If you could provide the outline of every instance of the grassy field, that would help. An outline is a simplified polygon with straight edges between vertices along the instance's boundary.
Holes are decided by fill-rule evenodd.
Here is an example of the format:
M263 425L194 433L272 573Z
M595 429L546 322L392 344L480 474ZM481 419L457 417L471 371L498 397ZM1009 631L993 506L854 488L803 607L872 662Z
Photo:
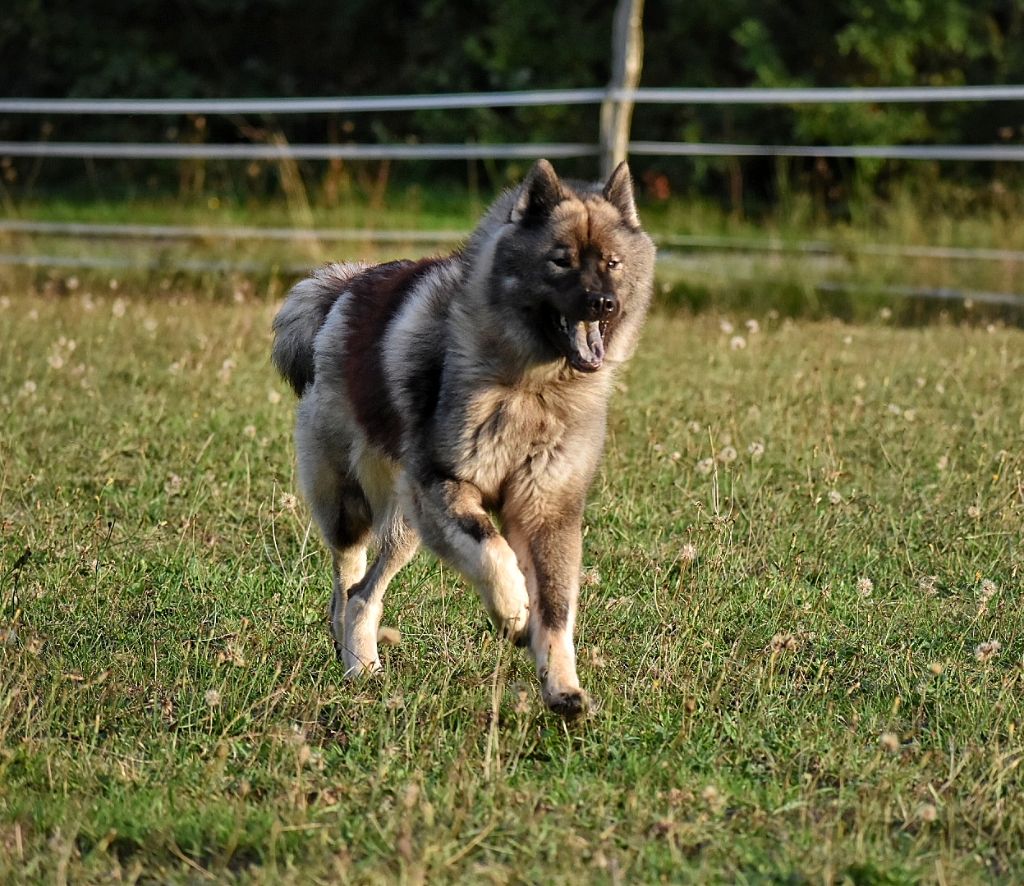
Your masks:
M585 597L579 627L581 677L601 708L570 729L544 712L526 656L494 639L472 591L425 554L394 582L384 618L403 633L378 682L344 684L327 633L328 561L293 490L290 397L268 365L271 301L246 294L220 302L167 290L152 298L79 286L63 295L0 294L0 522L0 881L537 882L1019 882L1024 875L1022 531L1024 519L1024 332L937 324L918 329L764 320L753 330L737 317L656 315L614 402L606 459L587 508Z

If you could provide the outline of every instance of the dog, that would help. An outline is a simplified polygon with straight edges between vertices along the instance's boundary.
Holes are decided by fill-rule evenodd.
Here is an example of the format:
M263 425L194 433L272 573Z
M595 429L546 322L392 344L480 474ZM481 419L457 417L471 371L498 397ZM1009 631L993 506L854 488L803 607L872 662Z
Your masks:
M640 225L628 166L623 162L603 185L561 180L547 160L539 160L519 186L499 196L461 249L446 257L378 264L330 263L293 287L274 320L273 362L299 397L295 435L299 486L333 558L332 634L347 677L380 670L377 640L386 586L423 544L474 585L497 631L531 650L547 707L569 720L586 712L590 703L578 680L573 637L582 561L582 522L585 500L602 453L608 404L616 372L634 352L652 296L655 247ZM367 547L373 542L377 555L367 571Z

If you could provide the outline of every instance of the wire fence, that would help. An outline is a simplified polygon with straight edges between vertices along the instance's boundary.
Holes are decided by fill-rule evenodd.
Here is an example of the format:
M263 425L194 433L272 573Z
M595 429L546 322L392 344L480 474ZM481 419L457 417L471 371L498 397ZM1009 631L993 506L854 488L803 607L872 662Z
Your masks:
M570 89L417 95L301 98L168 99L0 98L0 113L19 114L138 115L225 114L300 114L435 110L566 105L596 105L608 101L629 101L635 104L721 105L760 104L796 105L800 104L901 103L1024 101L1024 85L985 85L949 87L922 87L712 88Z
M1024 101L1024 84L946 87L804 88L693 88L573 89L454 94L266 99L84 99L0 98L0 113L14 115L240 115L249 114L287 115L583 105L629 102L635 105L709 105L904 104L908 103ZM218 159L230 160L291 159L325 160L350 159L442 160L572 158L597 156L602 145L579 143L463 144L281 144L52 142L0 142L0 156L45 158L120 159ZM628 151L638 156L717 157L751 157L756 156L1024 162L1024 145L784 145L630 141Z
M954 102L1024 102L1024 84L950 87L807 88L674 88L542 90L492 93L269 99L84 99L0 98L0 115L284 115L526 107L558 105L605 105L609 102L660 105L733 105L880 104ZM341 144L24 141L0 142L0 157L108 159L341 160L441 160L575 158L599 156L602 146L595 143L447 144ZM276 228L30 222L0 219L0 233L15 235L134 239L313 240L324 242L438 244L459 242L465 231L300 230ZM1003 162L1024 162L1024 145L792 145L674 142L632 140L627 148L632 155L675 157L787 157ZM660 240L667 260L678 249L714 249L727 251L894 256L1017 264L1024 261L1024 250L882 244L837 245L821 242L786 242L670 235ZM121 257L0 254L0 264L67 267L163 267L160 261L133 262ZM1003 304L1022 304L1024 297L1013 293L971 292L951 288L887 287L888 295L964 299ZM184 270L266 270L260 264L194 261L178 264ZM823 291L837 291L847 284L822 284Z
M93 239L265 241L306 241L383 244L457 244L469 236L470 230L371 229L363 228L298 228L231 225L156 225L35 221L8 219L0 221L0 233ZM808 255L861 255L1024 264L1024 250L864 243L835 243L821 241L691 235L656 235L655 240L661 249L719 250L727 251Z

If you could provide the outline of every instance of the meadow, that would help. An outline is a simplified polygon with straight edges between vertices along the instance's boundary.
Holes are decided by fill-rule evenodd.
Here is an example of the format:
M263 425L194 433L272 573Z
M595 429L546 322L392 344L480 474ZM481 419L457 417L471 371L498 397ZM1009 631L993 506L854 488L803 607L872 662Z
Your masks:
M43 293L5 285L0 309L0 882L815 882L860 884L1018 882L1023 878L1024 616L1020 603L1024 509L1024 332L996 323L896 326L887 312L860 323L658 309L614 399L605 461L587 506L583 603L578 632L581 678L599 705L592 717L570 727L544 712L527 656L495 639L471 588L424 553L392 584L384 620L402 633L378 680L348 685L333 657L326 620L329 562L294 492L291 397L268 363L274 295L243 288L219 300L172 282L143 291L65 278Z

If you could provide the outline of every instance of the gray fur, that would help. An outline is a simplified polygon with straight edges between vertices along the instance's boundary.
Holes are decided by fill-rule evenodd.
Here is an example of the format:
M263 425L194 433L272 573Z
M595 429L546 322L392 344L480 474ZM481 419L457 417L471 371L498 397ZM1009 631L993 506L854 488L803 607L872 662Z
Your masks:
M314 341L328 314L349 280L367 266L361 263L334 263L320 268L310 277L293 287L286 302L273 321L275 339L271 359L281 374L300 396L313 379L314 369Z
M349 675L379 670L376 636L387 583L423 543L473 583L496 626L511 639L530 645L548 707L570 718L586 710L587 701L577 679L573 643L582 549L581 524L586 495L603 449L607 404L615 374L635 348L651 297L655 247L639 227L628 170L621 166L606 183L593 185L561 181L546 161L539 161L523 184L501 196L487 212L463 250L431 266L416 282L380 337L383 372L380 391L401 418L400 458L389 457L369 427L360 423L344 366L352 295L361 267L335 264L295 287L275 321L274 362L301 396L296 432L300 485L335 559L334 637ZM375 538L379 557L367 573L364 554Z

